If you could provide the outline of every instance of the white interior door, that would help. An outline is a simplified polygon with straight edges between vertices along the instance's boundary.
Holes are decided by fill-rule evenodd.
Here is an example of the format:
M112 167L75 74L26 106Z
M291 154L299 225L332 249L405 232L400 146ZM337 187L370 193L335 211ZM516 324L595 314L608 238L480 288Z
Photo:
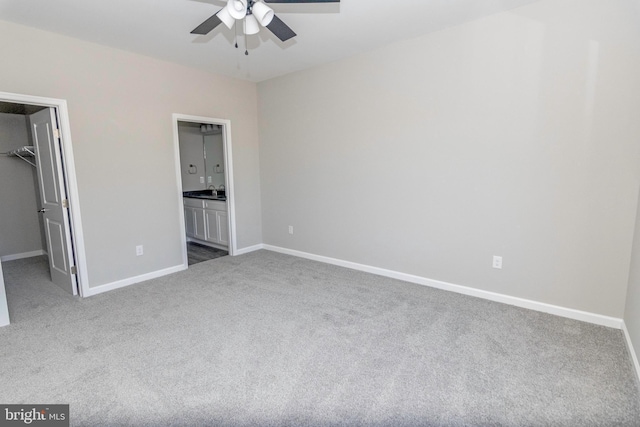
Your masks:
M0 327L4 326L9 325L10 322L7 302L3 276L2 266L0 261Z
M51 108L47 108L30 116L31 128L35 149L38 179L42 208L39 212L43 217L51 277L54 283L73 295L77 295L76 277L71 271L74 264L70 228L69 224L68 201L66 197L59 133L56 125L55 110Z

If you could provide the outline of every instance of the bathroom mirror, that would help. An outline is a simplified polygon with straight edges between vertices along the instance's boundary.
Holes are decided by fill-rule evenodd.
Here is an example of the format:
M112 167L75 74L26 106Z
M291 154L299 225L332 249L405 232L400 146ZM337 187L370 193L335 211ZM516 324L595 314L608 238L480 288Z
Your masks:
M204 150L205 170L206 174L207 188L211 185L214 185L216 189L225 189L224 159L223 142L221 129L218 130L211 133L204 133Z
M215 125L185 122L178 122L178 128L180 155L181 170L183 191L192 191L208 189L213 187L217 189L226 188L224 165L224 154L222 129L221 125Z

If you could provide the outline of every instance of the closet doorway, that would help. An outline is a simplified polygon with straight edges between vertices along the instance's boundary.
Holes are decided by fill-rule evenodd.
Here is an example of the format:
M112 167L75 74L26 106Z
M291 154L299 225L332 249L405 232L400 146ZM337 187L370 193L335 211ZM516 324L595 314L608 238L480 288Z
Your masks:
M0 213L1 218L14 224L13 229L3 230L4 238L0 260L5 261L41 255L47 255L51 281L70 294L82 296L87 285L85 259L74 166L66 101L0 92L0 124L6 127L0 130L0 151L7 168L20 173L2 178L15 189L6 195L6 203ZM34 235L34 227L40 236L40 243ZM24 179L30 175L32 179Z

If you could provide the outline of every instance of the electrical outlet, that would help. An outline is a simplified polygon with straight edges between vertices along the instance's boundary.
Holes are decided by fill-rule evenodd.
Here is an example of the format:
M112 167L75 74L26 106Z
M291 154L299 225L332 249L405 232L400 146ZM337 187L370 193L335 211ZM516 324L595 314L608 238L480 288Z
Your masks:
M212 176L208 176L207 179L207 181L210 185L212 182Z
M205 183L205 179L204 176L201 176L200 179L200 183L203 184Z
M493 256L493 268L498 269L502 269L502 257L500 256Z
M140 245L136 246L136 256L140 256L143 255L143 245Z
M290 235L293 235L294 233L293 225L292 227L291 224L288 228L288 231Z

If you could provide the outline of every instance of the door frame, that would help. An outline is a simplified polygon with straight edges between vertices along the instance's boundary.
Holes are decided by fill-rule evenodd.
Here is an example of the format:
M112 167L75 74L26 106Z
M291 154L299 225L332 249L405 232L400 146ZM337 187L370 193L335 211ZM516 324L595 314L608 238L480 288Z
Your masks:
M83 230L81 216L76 173L68 109L67 100L4 92L0 92L0 101L34 105L53 108L60 128L60 138L62 149L60 153L64 167L63 176L59 177L65 181L65 187L69 201L69 212L71 232L71 238L74 249L75 264L77 271L76 278L78 285L78 292L81 297L88 295L89 283Z
M237 251L236 226L235 213L235 197L233 177L232 147L231 126L231 121L227 119L222 119L189 115L174 113L172 119L174 138L174 152L176 179L178 198L178 207L181 235L183 266L188 269L187 241L185 230L185 224L181 170L178 126L178 122L188 122L202 124L222 125L223 146L223 150L225 170L225 189L227 201L229 236L229 244L228 251L230 256L234 256Z

